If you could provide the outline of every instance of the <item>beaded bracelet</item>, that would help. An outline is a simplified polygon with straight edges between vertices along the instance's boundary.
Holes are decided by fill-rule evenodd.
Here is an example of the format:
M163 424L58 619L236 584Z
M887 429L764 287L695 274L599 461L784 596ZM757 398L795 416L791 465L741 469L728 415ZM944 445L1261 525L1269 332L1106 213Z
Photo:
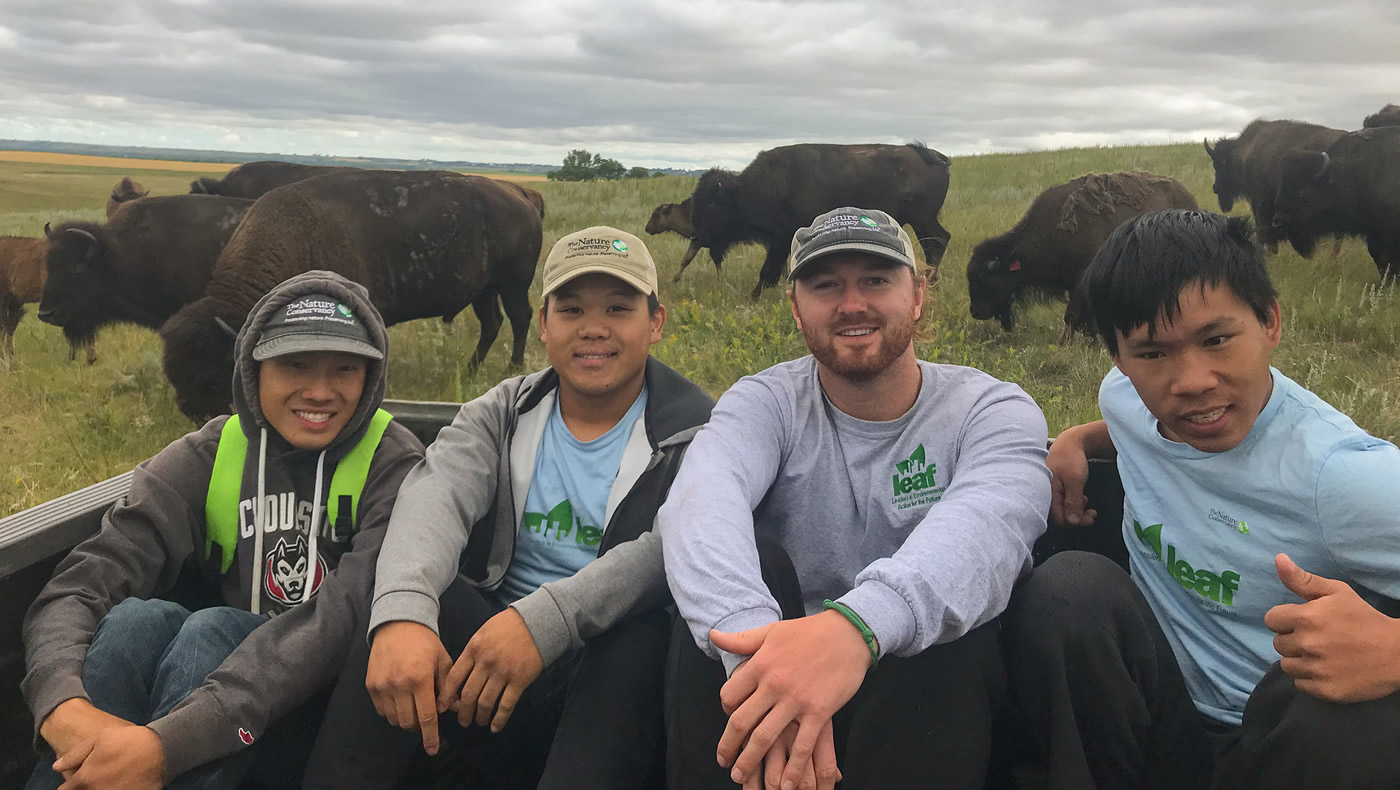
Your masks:
M879 659L879 650L876 644L875 635L859 615L846 605L837 601L826 599L823 603L823 610L835 610L851 622L860 632L871 654L871 668L877 667Z

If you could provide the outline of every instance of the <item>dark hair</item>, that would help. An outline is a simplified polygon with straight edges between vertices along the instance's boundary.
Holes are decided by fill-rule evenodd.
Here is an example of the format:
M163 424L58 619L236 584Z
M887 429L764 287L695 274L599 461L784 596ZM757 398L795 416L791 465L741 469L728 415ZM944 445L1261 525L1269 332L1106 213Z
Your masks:
M660 308L660 304L657 296L654 292L647 295L647 306L649 315L654 317ZM542 305L542 309L547 315L550 296L545 296Z
M1111 354L1117 355L1117 331L1127 335L1137 326L1147 325L1149 338L1155 337L1159 316L1171 323L1180 312L1180 295L1192 284L1202 287L1224 284L1252 310L1261 323L1267 323L1278 294L1269 277L1264 252L1255 239L1249 219L1193 210L1170 209L1148 213L1124 222L1105 241L1079 280L1078 293L1091 313L1093 325Z

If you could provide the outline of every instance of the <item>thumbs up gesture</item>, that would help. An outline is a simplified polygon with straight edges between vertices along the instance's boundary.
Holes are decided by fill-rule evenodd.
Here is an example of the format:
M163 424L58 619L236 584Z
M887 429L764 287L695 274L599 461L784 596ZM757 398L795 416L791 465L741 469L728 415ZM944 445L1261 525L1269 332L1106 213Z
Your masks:
M1283 553L1274 558L1278 577L1288 590L1303 599L1303 603L1276 605L1265 614L1265 625L1277 634L1273 643L1281 658L1281 665L1299 689L1321 699L1337 702L1356 702L1377 699L1400 690L1400 621L1387 617L1365 602L1347 583L1306 572Z

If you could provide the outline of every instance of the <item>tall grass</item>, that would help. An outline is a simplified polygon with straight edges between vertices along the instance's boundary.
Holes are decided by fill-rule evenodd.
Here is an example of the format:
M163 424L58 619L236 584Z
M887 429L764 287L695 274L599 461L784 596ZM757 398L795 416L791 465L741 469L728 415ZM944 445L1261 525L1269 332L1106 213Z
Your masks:
M1043 407L1052 432L1097 417L1096 387L1111 363L1102 350L1084 341L1060 346L1062 303L1029 304L1012 333L969 317L964 266L977 241L1006 231L1041 190L1087 172L1136 169L1177 177L1212 210L1210 162L1198 144L1148 147L1104 148L958 158L953 162L950 194L940 219L954 234L915 347L923 359L975 366L1022 385ZM179 415L160 365L160 345L154 333L125 326L101 333L98 364L67 363L67 349L58 330L29 317L19 326L13 363L0 363L0 512L11 513L129 468L193 426ZM1392 440L1400 436L1400 360L1400 323L1393 288L1382 288L1363 243L1349 241L1305 261L1287 248L1271 261L1286 315L1284 341L1273 360L1280 369L1348 413L1365 429ZM658 265L669 324L654 353L716 396L741 376L806 352L780 292L770 291L756 303L747 299L764 256L757 247L739 247L718 273L703 253L675 286L669 282L688 243L673 233L647 239ZM450 327L432 319L392 327L391 397L459 401L476 396L513 371L509 368L510 332L504 328L486 361L475 373L464 368L478 336L474 318L467 310ZM39 235L46 220L100 217L112 184L128 173L157 194L184 192L191 174L0 163L0 233ZM530 184L546 196L545 250L564 234L594 224L612 225L638 234L658 203L679 201L693 189L693 178L666 177L623 182ZM525 369L544 366L544 352L533 329Z

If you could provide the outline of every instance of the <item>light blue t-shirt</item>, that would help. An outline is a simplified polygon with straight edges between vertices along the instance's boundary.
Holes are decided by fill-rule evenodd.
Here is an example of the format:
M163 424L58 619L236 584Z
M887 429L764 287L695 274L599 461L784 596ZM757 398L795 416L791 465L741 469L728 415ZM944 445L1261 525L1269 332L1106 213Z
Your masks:
M1243 442L1231 450L1211 454L1165 438L1129 380L1115 368L1100 385L1100 408L1118 455L1117 463L1126 494L1123 527L1133 577L1152 608L1171 645L1197 709L1214 720L1239 725L1249 694L1278 657L1263 616L1273 605L1301 602L1278 581L1274 556L1285 552L1304 570L1350 583L1369 602L1400 598L1400 449L1365 433L1347 417L1275 369L1271 397Z
M607 503L628 441L646 406L647 392L645 387L620 421L601 437L587 442L578 440L565 425L557 398L545 426L535 456L535 464L517 537L515 552L496 595L506 604L520 599L546 583L571 576L597 557L606 526Z

